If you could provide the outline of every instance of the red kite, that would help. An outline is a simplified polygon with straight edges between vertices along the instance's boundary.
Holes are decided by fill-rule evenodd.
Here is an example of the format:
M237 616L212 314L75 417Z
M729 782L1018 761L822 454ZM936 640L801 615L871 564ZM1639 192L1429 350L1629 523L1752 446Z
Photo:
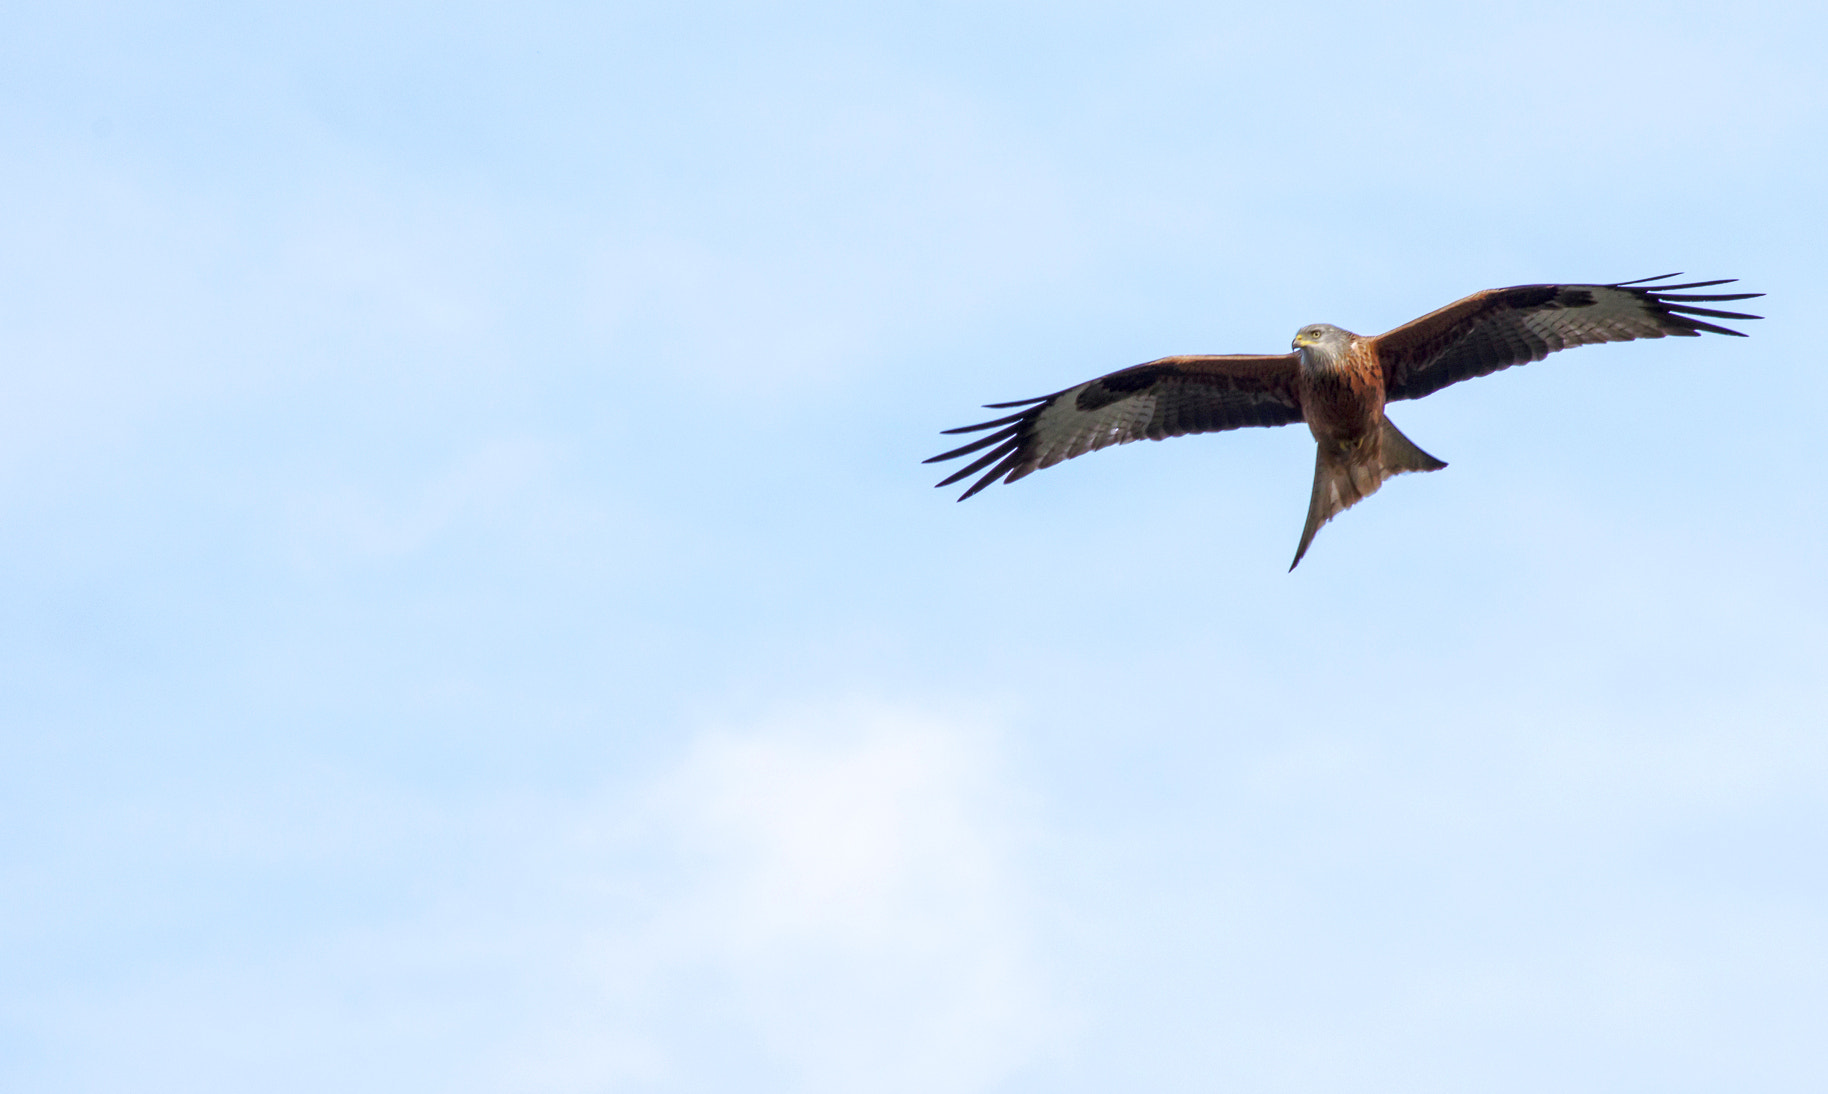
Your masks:
M984 470L958 500L968 498L1001 477L1007 483L1084 453L1141 439L1306 422L1319 447L1310 506L1291 572L1325 522L1377 490L1385 479L1402 472L1439 470L1447 465L1410 442L1383 414L1386 401L1420 398L1455 383L1581 345L1669 336L1745 335L1695 317L1748 320L1761 317L1695 306L1758 297L1763 293L1675 294L1730 283L1733 279L1655 286L1678 273L1614 284L1524 285L1476 293L1379 336L1366 338L1324 323L1301 328L1286 355L1171 356L1121 370L1044 397L986 405L992 409L1025 408L1003 418L945 431L949 435L990 430L988 435L924 462L948 461L986 448L990 451L936 485L943 487Z

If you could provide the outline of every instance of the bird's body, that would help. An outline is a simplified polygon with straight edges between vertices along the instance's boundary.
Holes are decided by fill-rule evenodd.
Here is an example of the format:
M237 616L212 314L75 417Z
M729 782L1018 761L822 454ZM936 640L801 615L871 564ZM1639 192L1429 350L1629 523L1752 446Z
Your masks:
M1392 425L1384 415L1385 377L1372 341L1325 323L1305 327L1294 340L1297 356L1297 390L1304 419L1316 441L1316 469L1308 516L1291 570L1297 565L1320 527L1333 516L1375 492L1387 478L1402 472L1439 470L1447 465L1421 451Z
M987 448L991 451L939 483L942 487L989 468L959 499L964 500L999 478L1007 482L1088 451L1134 440L1305 421L1317 444L1316 469L1307 521L1291 569L1298 564L1319 528L1333 516L1368 496L1392 475L1447 466L1410 442L1385 416L1385 401L1421 397L1450 384L1582 344L1733 331L1694 317L1752 319L1756 316L1697 307L1699 303L1746 299L1763 294L1671 295L1678 291L1729 283L1716 281L1644 288L1661 277L1607 285L1528 285L1477 293L1379 336L1367 338L1324 323L1303 327L1287 355L1170 357L1128 368L1039 399L989 405L992 409L1025 408L1006 417L945 432L992 432L927 462L951 459Z
M1305 328L1296 338L1297 359L1296 382L1305 421L1319 444L1347 441L1367 435L1381 418L1384 400L1384 380L1374 351L1366 339L1329 325L1317 324Z

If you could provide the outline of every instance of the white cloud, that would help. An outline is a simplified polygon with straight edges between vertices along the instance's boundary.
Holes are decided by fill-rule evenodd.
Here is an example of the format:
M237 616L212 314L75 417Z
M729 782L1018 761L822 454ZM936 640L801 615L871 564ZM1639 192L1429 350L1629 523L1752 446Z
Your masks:
M605 940L613 993L667 1050L667 1072L683 1077L715 1074L735 1055L754 1055L791 1090L962 1091L988 1087L1028 1058L1058 1020L1032 954L1032 915L1018 869L1018 814L982 732L901 710L855 709L782 719L754 729L706 733L680 764L644 795L633 851L650 862L648 879L660 889L640 925ZM656 1026L656 1013L669 1009L670 983L695 983L685 1027L721 1025L708 1039ZM723 1060L695 1058L716 1041Z

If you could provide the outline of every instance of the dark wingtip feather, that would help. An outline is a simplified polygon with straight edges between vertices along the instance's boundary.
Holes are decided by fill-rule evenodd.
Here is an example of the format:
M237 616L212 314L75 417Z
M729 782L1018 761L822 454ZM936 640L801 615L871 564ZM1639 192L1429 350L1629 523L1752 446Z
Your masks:
M1681 321L1688 329L1669 332L1676 333L1697 334L1703 331L1707 332L1740 337L1748 337L1745 333L1690 317L1677 315L1670 317Z
M940 462L968 454L981 448L1006 440L1015 435L1016 427L987 435L963 446L921 461L926 464Z
M1760 319L1763 317L1744 313L1739 313L1721 310L1699 308L1660 301L1668 312L1686 315L1697 315L1715 318L1750 320Z
M954 472L935 486L942 487L950 485L1014 453L1020 446L1020 439L1011 439L977 460Z
M1647 291L1660 295L1697 288L1701 288L1734 283L1739 279L1714 279L1710 280L1674 285L1659 285Z
M1024 411L1013 415L977 424L942 430L941 435L952 435L966 433L1008 425L1020 421L1028 412Z
M971 497L991 484L1006 473L1018 458L1012 454L1008 459L994 467L962 494L957 500L961 502Z
M1661 285L1633 290L1660 311L1664 318L1682 324L1682 328L1668 332L1693 336L1705 332L1747 338L1745 333L1712 323L1696 317L1739 320L1760 320L1762 316L1695 306L1701 303L1715 303L1763 297L1763 293L1677 294L1685 290L1708 288L1735 283L1739 279L1714 279L1673 285ZM1637 286L1680 276L1673 274L1621 283L1613 287Z

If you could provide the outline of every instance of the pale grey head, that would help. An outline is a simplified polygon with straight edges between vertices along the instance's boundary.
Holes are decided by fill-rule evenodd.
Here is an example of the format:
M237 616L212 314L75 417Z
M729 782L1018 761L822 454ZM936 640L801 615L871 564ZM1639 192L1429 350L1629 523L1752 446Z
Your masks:
M1300 328L1290 347L1299 353L1302 368L1310 370L1326 370L1338 368L1343 363L1353 334L1330 324L1319 323Z

